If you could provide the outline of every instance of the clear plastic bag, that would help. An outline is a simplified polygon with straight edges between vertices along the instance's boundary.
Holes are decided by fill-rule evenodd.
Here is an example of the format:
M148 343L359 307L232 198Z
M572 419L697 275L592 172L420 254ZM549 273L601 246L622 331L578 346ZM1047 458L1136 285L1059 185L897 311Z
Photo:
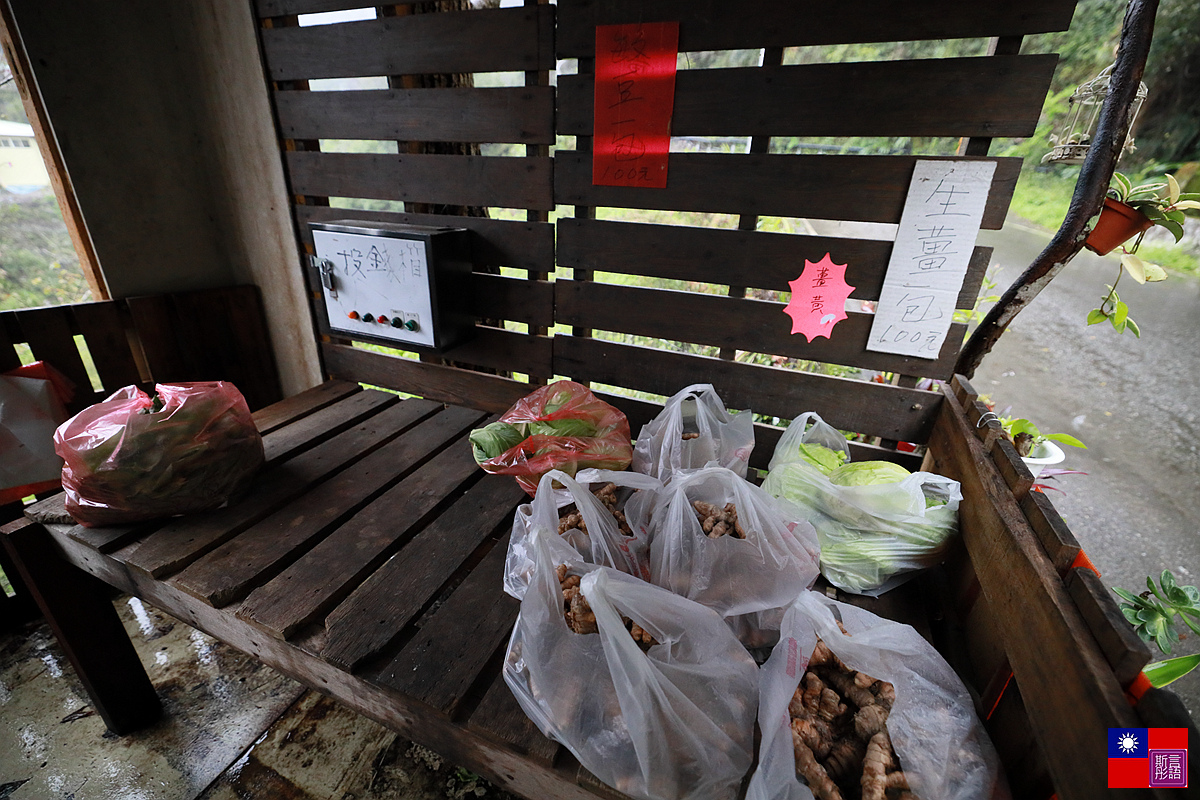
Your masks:
M849 454L844 438L812 412L796 419L781 438L762 488L778 500L788 518L807 519L815 528L820 545L822 574L833 584L849 592L876 595L906 580L913 572L942 562L950 538L957 530L958 507L962 497L959 483L951 479L928 472L915 472L894 483L854 486L837 485L801 453L801 445L819 444Z
M538 389L516 403L496 422L472 432L470 438L476 460L485 471L495 474L513 475L530 496L535 495L541 476L554 468L571 475L584 468L625 470L633 457L629 422L622 412L596 397L583 385L569 381L559 381Z
M242 394L229 382L157 384L155 399L133 386L122 388L105 400L86 409L59 427L54 436L56 451L64 460L62 479L68 513L84 526L112 525L196 512L220 506L264 464L263 444Z
M665 483L676 471L698 469L712 464L730 469L742 477L746 477L749 458L754 446L753 418L750 411L729 413L711 384L695 384L685 388L667 400L662 412L642 428L634 447L632 470L656 476Z
M590 469L580 471L574 479L556 469L543 476L534 500L518 507L515 513L506 561L504 581L505 592L518 599L523 598L535 568L532 538L535 528L553 534L575 551L576 557L587 563L611 567L649 581L649 513L648 509L661 485L656 478L638 473ZM617 509L624 514L630 533L621 532L616 516L593 494L592 487L610 483L617 487ZM560 510L572 503L582 517L586 532L576 526L559 535ZM633 491L632 497L625 490Z
M74 385L67 378L44 362L38 361L0 375L0 452L5 456L0 462L0 505L19 501L28 495L55 490L59 487L63 462L54 450L53 432L66 418L64 406L74 392Z
M747 800L812 800L813 792L798 778L788 707L819 637L850 668L893 684L896 699L885 724L912 791L923 800L985 800L1009 797L995 750L976 715L969 691L937 651L909 626L885 620L861 609L834 601L815 592L804 592L785 612L780 641L762 668L758 723L762 733L759 749L759 763L748 789ZM836 624L839 618L850 636L843 635Z
M759 673L752 659L715 612L641 580L610 569L570 560L574 551L560 537L537 534L532 537L538 564L511 637L503 675L524 711L546 735L564 744L583 766L607 784L634 797L656 800L726 800L735 796L739 784L751 764ZM583 579L580 588L594 612L598 634L573 633L564 619L563 594L555 567L565 562ZM644 653L620 618L624 614L658 641Z
M652 582L713 609L728 620L748 647L757 647L772 643L783 609L801 591L810 587L818 576L818 547L813 527L804 521L786 521L772 497L726 468L713 467L677 474L663 492L653 518L650 552ZM737 525L744 537L740 539L737 529L713 539L704 529L695 503L710 504L723 511L729 503L736 508Z

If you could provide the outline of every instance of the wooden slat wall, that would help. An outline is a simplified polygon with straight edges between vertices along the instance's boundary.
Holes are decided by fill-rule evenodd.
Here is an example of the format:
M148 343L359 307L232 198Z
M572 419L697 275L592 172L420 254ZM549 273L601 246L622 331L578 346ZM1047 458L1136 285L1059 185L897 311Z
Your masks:
M1075 8L1075 0L1007 0L1003 3L964 4L958 0L924 0L915 14L913 4L899 0L871 0L862 2L805 4L802 9L789 0L742 0L734 4L724 0L658 0L652 4L637 0L565 0L560 5L556 45L559 58L588 58L594 56L594 25L602 24L687 20L680 30L680 50L691 51L849 43L1008 36L1065 30L1069 25Z
M552 374L551 343L546 331L553 325L553 228L546 221L553 206L552 164L547 147L554 142L554 94L547 71L553 67L554 7L530 0L523 7L418 13L408 6L378 6L374 20L303 26L296 15L363 7L338 0L257 0L263 52L273 95L299 237L311 254L310 222L348 219L462 227L471 231L476 274L471 303L480 322L475 337L452 351L421 359L432 371L395 357L372 361L373 383L438 398L456 395L461 369L530 376L536 382ZM389 89L311 91L311 79L386 76ZM327 138L396 142L398 154L323 152ZM475 88L452 73L523 72L523 87ZM405 212L344 209L331 197L403 202ZM352 340L330 330L319 291L313 291L314 313L323 339L340 347ZM525 156L470 155L475 144L513 144L525 147ZM461 215L466 209L519 209L526 218L520 221ZM341 372L336 357L327 363L327 372L350 379L366 379ZM524 279L498 276L501 267L525 270ZM423 376L419 386L401 380L415 370Z
M116 390L129 385L152 385L157 382L223 380L234 382L254 411L283 397L263 319L261 302L256 286L231 288L13 311L0 312L0 368L10 368L18 363L13 344L27 343L34 359L46 361L75 382L75 395L67 409L73 413L102 400ZM102 388L94 389L76 338L81 337Z
M961 158L985 158L991 137L1032 135L1058 57L1017 55L1021 35L1067 27L1074 2L1018 2L977 8L936 0L914 15L910 4L882 1L796 10L786 3L762 0L740 3L671 0L650 5L629 0L564 0L558 8L557 55L580 60L579 74L559 78L557 132L579 137L579 150L556 153L554 200L577 208L575 218L558 220L557 263L576 270L578 280L556 282L556 318L576 335L553 342L556 374L666 396L691 382L712 382L729 404L786 419L814 409L840 427L888 442L925 442L942 400L911 394L919 376L948 379L966 327L955 324L935 359L902 357L865 350L873 316L851 311L828 339L792 335L783 302L806 260L845 263L853 300L877 301L893 244L889 241L756 231L762 216L898 224L916 159L947 157L916 152L893 155L798 155L772 152L774 137L930 137L962 141ZM671 153L665 190L594 186L591 179L594 31L597 24L679 20L681 52L754 48L762 52L762 66L682 70L677 74L672 136L751 137L746 153ZM787 48L821 44L1006 36L983 57L789 65ZM1016 159L991 158L998 165L981 226L992 229L1002 226L1021 165ZM875 385L796 371L789 358L899 375L905 386ZM737 230L644 222L624 209L737 216ZM956 307L971 309L992 253L976 247ZM602 273L678 282L675 289L640 288ZM655 339L682 352L659 352L632 343ZM670 213L652 216L669 223Z

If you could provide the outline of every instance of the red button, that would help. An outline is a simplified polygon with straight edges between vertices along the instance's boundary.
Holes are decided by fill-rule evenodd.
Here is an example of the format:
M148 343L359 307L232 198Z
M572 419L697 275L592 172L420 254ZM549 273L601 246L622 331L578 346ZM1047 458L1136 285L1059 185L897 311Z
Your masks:
M389 319L383 315L377 316L377 321L381 324L385 324L385 325L389 323Z

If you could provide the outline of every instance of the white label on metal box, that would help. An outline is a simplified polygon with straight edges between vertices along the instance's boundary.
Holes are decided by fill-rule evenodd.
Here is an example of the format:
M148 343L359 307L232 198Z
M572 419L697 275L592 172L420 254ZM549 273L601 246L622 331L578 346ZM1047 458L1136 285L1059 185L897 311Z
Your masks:
M331 329L353 334L375 336L393 340L398 343L434 347L434 339L431 277L425 240L313 230L314 241Z

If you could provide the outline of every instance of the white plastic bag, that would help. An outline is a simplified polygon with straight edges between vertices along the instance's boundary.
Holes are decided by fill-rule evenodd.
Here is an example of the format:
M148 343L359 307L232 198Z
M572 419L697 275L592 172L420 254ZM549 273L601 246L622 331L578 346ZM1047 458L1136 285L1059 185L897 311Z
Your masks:
M779 502L787 517L807 520L815 527L821 551L821 572L829 582L848 592L877 595L906 580L913 572L942 562L950 537L957 531L957 510L962 497L959 482L928 472L915 472L895 483L855 486L836 485L801 453L801 445L818 444L849 454L844 438L812 412L797 418L780 439L762 488Z
M747 791L747 800L812 800L813 794L797 776L788 706L804 673L818 636L849 667L893 684L896 699L885 725L913 792L923 800L984 800L1008 796L996 753L976 714L968 691L939 653L909 626L885 620L859 608L836 602L816 592L804 592L785 612L780 641L762 668L758 723L762 733L758 766ZM837 626L836 613L850 635L843 635Z
M788 523L771 497L728 469L712 467L676 475L663 491L653 518L650 552L651 578L655 584L709 607L726 617L747 646L756 647L772 643L784 608L801 591L810 587L818 576L818 549L812 525L802 521ZM729 534L711 539L703 529L694 503L709 503L722 509L732 503L745 539Z
M575 479L556 469L542 476L534 501L517 507L506 559L504 586L506 592L517 599L523 598L534 569L534 558L531 549L532 530L540 528L557 535L559 524L559 509L573 503L583 518L588 533L574 527L559 538L575 550L579 558L588 563L612 567L649 581L649 514L661 485L656 478L638 473L588 469L579 472ZM621 502L618 506L625 514L633 536L622 533L613 515L590 490L593 485L611 483L618 487ZM637 490L630 498L623 497L627 492L619 490ZM562 488L552 488L557 482Z
M595 614L599 634L575 634L564 621L562 590L555 568L573 550L557 537L547 537L538 530L530 543L538 557L534 580L524 598L505 661L503 676L526 713L546 735L564 744L584 766L606 784L635 797L656 800L726 800L733 797L752 760L753 728L757 708L758 672L752 659L714 611L609 568L574 562L571 570L584 576L580 588ZM621 620L623 613L659 641L643 653Z
M678 392L667 401L662 412L642 428L635 444L632 465L633 470L655 476L665 483L673 472L702 468L712 463L730 469L744 479L754 442L753 419L751 411L729 413L711 384L694 384Z

